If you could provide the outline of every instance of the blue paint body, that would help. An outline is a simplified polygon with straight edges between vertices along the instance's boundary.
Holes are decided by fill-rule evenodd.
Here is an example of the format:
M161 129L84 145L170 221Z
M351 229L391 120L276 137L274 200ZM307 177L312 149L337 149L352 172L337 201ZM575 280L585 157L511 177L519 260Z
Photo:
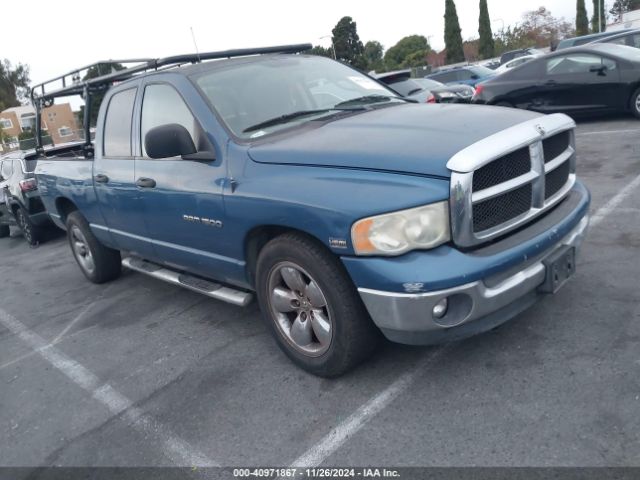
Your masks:
M203 96L186 75L177 71L156 73L122 83L108 92L99 113L94 160L44 159L38 162L36 173L43 202L55 223L63 227L66 205L73 204L85 216L99 240L109 247L135 252L147 259L250 290L254 287L247 256L247 241L256 229L277 226L308 233L340 257L357 287L402 292L404 282L423 282L428 289L446 288L501 271L542 249L558 236L558 230L567 231L586 214L588 198L553 232L493 256L477 259L447 244L430 251L414 251L398 257L383 258L355 257L349 233L354 222L361 218L449 199L449 173L445 162L463 148L487 136L538 115L513 109L502 109L499 116L488 106L401 104L373 110L362 111L337 119L308 123L248 142L236 139L220 121ZM179 158L152 160L141 157L140 123L141 101L144 84L166 82L178 90L214 146L216 161L205 162L187 161ZM102 127L109 98L120 90L137 87L132 133L134 154L131 158L107 159L102 154ZM185 220L183 214L222 221L222 229ZM141 189L134 183L139 176L156 179L156 189ZM347 248L333 248L328 239L346 240ZM95 174L108 175L108 184L92 182Z

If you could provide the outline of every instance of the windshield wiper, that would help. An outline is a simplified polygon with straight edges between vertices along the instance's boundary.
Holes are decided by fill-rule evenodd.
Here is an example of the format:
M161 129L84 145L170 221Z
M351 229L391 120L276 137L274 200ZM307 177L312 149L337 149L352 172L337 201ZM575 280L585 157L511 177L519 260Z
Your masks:
M413 101L402 97L398 97L385 95L374 94L372 95L368 95L347 100L340 102L333 107L337 108L354 104L372 104L377 103L388 102L391 100L401 100L413 103Z
M341 109L331 108L324 109L304 110L293 112L269 119L248 127L243 130L243 133L247 133L272 126L283 124L301 117L313 115L337 110Z

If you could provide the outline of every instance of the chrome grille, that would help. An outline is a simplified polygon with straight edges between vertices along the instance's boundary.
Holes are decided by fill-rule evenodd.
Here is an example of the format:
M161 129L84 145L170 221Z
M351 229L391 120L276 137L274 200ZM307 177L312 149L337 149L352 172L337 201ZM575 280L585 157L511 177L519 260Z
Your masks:
M542 141L545 163L557 157L567 149L570 145L570 132L566 131L557 134Z
M558 192L568 181L570 173L570 165L569 161L565 161L555 169L545 175L545 199L548 199Z
M517 125L478 142L460 152L446 164L452 170L450 203L452 238L456 244L467 247L479 244L506 233L528 222L557 203L569 192L575 180L574 122L565 115L558 114L537 118Z
M530 183L500 196L492 198L473 205L473 228L474 232L483 231L497 226L509 220L517 217L528 212L530 208L532 199L532 187Z
M507 181L529 172L531 168L530 156L528 147L525 147L502 157L480 168L473 173L473 191L482 190Z

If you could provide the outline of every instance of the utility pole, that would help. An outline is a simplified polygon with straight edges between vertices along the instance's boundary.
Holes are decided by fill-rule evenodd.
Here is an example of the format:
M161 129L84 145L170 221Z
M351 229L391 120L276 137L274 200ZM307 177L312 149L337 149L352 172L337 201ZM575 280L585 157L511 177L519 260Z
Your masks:
M599 32L602 32L602 25L601 18L602 6L601 4L602 0L598 0L598 24Z
M319 39L331 38L331 46L334 60L337 60L336 56L336 52L335 47L333 41L333 36L331 35L326 35L326 36L319 37Z

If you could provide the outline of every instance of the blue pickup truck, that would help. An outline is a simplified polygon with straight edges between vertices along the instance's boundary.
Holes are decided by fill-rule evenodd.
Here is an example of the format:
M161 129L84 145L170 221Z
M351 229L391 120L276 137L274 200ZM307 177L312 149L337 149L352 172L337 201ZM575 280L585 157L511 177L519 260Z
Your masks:
M294 47L201 54L189 66L184 59L156 60L52 93L35 88L37 105L82 87L89 95L96 84L117 81L106 93L98 114L96 140L38 160L36 175L41 196L52 220L67 231L72 252L86 278L97 284L115 279L125 267L236 305L247 305L256 294L262 313L279 346L297 365L319 376L338 376L368 356L382 335L395 342L424 345L453 341L493 328L523 311L543 295L556 292L575 271L576 252L586 232L590 194L576 176L575 126L571 118L497 107L412 103L357 70L330 59L302 54Z

